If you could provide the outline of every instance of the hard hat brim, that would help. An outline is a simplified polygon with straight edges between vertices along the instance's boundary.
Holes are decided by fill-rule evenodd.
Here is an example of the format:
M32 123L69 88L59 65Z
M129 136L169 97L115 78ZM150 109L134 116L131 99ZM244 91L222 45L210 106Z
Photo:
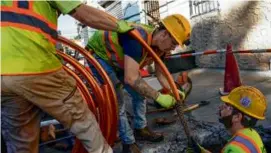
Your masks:
M228 96L223 96L219 98L222 99L220 100L226 103L230 103L230 98L229 100Z
M238 108L238 107L235 103L230 100L228 95L226 96L224 96L220 97L221 101L223 101L223 102L231 105L236 108ZM239 107L239 110L250 116L260 120L264 120L266 118L264 117L257 116L251 113L247 112L245 112L245 110L241 108L241 110Z

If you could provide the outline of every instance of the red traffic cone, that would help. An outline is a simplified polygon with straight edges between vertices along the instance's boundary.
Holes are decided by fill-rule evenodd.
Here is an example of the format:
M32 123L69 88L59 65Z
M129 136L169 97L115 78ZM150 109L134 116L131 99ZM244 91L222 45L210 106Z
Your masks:
M140 69L140 73L142 77L147 77L151 75L149 73L146 69L142 68L144 69Z
M230 91L237 87L241 86L241 80L240 78L238 65L236 61L235 57L232 52L232 45L227 45L226 58L225 66L224 83L224 88L220 88L220 94L222 95L226 95L230 93Z

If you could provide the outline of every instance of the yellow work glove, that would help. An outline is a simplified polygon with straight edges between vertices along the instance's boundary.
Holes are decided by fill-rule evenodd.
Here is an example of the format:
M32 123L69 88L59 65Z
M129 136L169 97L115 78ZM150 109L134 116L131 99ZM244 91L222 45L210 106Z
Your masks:
M172 90L167 89L165 88L160 89L162 90L158 90L163 94L172 94L173 93ZM184 91L178 89L178 93L180 94L181 98L185 99L186 97L186 95Z
M163 94L159 93L159 95L156 100L156 102L160 104L161 106L165 108L169 108L175 105L176 101L174 97L169 94Z
M117 27L118 25L117 32L120 33L125 33L130 31L134 29L133 27L128 24L125 20L121 20L117 21Z

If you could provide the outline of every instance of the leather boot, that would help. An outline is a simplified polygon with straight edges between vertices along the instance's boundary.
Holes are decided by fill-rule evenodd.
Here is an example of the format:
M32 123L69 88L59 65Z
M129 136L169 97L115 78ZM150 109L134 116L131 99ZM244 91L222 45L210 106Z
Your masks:
M144 140L152 142L159 142L164 140L164 136L160 133L151 131L148 127L146 127L142 129L135 129L134 133L136 140Z
M132 144L123 144L122 153L141 153L140 148L136 145L138 144L134 143Z

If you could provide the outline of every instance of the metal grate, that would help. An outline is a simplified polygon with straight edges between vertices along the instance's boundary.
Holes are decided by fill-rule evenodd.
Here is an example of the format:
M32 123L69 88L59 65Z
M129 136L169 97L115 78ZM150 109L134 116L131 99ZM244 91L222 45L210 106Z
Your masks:
M220 6L218 1L212 0L190 0L190 10L191 18L194 17L202 15L213 12L219 11L219 6Z
M157 21L161 20L160 19L159 4L158 0L153 0L149 1L144 1L144 6L145 12L150 18L148 19L148 23L151 24L157 24Z
M107 7L106 8L106 12L107 12L115 17L119 19L123 18L123 13L122 8L121 1L115 1Z

